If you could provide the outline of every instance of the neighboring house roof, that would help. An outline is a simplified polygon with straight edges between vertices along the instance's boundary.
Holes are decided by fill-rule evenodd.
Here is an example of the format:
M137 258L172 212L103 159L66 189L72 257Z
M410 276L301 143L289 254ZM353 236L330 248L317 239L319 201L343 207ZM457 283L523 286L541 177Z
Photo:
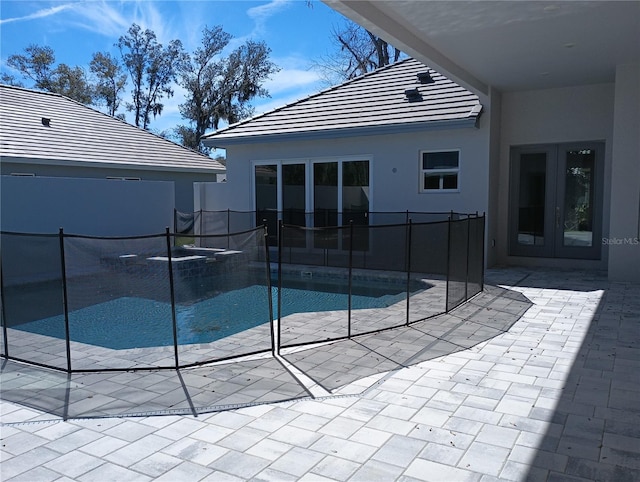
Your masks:
M242 143L360 135L368 135L446 127L475 126L482 109L478 96L468 91L416 60L409 58L387 66L280 108L230 126L202 137L205 145L220 147ZM430 74L433 83L420 83L417 75L426 72ZM416 96L412 99L404 91L417 89Z
M206 156L58 94L31 90L12 86L0 85L0 155L4 161L91 167L135 169L182 172L220 173L225 172L225 167L220 163Z

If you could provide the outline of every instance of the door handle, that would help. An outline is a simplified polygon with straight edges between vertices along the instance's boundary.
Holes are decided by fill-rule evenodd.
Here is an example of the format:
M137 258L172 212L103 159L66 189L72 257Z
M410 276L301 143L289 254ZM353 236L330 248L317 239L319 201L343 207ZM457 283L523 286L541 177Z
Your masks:
M555 215L556 226L557 228L560 227L561 216L560 213L560 209L557 205L555 209L556 211L556 217Z

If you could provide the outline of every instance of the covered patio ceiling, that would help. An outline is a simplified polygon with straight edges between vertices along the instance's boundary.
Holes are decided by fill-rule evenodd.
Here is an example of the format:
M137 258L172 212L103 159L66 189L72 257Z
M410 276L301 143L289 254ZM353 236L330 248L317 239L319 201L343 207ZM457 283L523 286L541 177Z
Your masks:
M640 62L640 1L446 1L410 0L322 0L328 5L410 55L480 94L488 94L490 87L503 91L516 91L608 82L614 81L616 65Z

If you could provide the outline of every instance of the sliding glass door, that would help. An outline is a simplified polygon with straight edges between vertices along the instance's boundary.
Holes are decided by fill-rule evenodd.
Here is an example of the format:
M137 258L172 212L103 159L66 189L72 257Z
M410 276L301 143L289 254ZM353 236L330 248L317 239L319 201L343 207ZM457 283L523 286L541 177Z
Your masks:
M274 245L278 219L289 225L320 227L330 227L346 225L352 222L356 225L368 224L370 205L370 168L368 160L353 160L317 161L312 160L304 162L284 162L256 164L254 169L256 224L267 223L270 242ZM326 237L322 247L340 249L338 237Z

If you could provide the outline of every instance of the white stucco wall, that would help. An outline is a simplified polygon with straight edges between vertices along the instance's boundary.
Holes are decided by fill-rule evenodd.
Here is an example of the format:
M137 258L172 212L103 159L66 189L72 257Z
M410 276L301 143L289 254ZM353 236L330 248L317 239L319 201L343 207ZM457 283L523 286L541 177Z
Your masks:
M239 209L232 207L236 204L234 200L235 196L233 192L229 188L229 183L226 181L217 183L205 182L198 182L193 184L194 198L194 211L206 210L213 211L217 211L230 209L239 210Z
M174 183L164 181L129 181L93 179L3 176L0 181L1 207L0 225L3 231L34 233L57 233L61 226L66 233L102 236L125 236L163 233L168 225L173 231Z
M612 166L610 224L610 231L607 239L609 243L609 277L614 280L629 281L629 280L640 281L640 64L618 66L616 73L614 119L614 136L612 150Z
M539 258L521 259L517 260L508 256L508 219L510 156L510 147L539 144L551 144L578 141L605 141L605 154L603 212L603 236L609 236L609 217L611 193L611 159L613 131L614 84L599 84L593 85L511 93L504 93L502 97L502 106L500 144L500 160L499 179L492 181L498 183L498 198L496 251L498 263L511 264L519 262L529 262L543 265L545 261ZM582 263L571 260L565 265L607 269L607 246L603 246L602 259L598 262L590 261ZM551 266L560 266L564 262L557 260L549 260Z
M199 207L210 210L227 209L222 207L224 196L228 198L228 209L250 211L255 209L253 195L253 161L300 161L324 159L369 159L371 172L370 211L400 211L447 212L452 210L462 212L486 212L488 208L488 130L480 119L481 127L449 130L434 130L415 133L317 140L313 141L294 141L254 144L227 147L227 180L225 189L215 185L200 184ZM420 150L449 150L460 149L459 192L420 192Z
M0 170L3 176L13 173L30 173L40 177L87 178L91 179L124 178L135 178L145 181L164 181L173 182L174 189L175 208L183 212L192 212L194 208L194 195L193 186L194 182L216 182L218 176L211 172L198 172L174 170L146 169L136 169L124 167L114 167L110 168L104 167L58 164L49 164L41 160L25 159L3 158L0 164Z

